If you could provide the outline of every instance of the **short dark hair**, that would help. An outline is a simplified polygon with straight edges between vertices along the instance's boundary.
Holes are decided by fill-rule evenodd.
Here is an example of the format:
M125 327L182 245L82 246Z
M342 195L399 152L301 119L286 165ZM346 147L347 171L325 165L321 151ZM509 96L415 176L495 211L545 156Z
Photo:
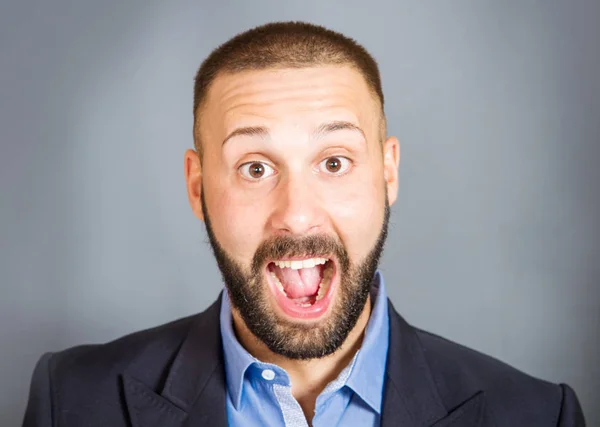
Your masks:
M378 66L375 60L366 50L354 40L342 34L318 25L304 22L291 21L268 23L242 32L218 47L203 61L195 77L193 109L194 121L194 145L202 159L202 145L199 140L199 111L205 100L211 84L220 73L234 73L249 70L257 70L279 68L300 68L323 65L349 65L357 69L364 77L368 86L380 101L383 116L384 99Z

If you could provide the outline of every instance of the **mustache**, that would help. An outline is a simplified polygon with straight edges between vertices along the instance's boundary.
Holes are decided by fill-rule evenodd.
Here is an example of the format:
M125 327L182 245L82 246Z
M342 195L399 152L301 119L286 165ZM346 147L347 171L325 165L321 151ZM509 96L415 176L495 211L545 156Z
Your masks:
M264 264L266 260L300 257L306 258L313 257L319 257L328 258L335 257L341 265L342 269L347 269L349 262L347 251L341 242L337 239L325 234L312 235L299 237L287 236L278 236L272 237L262 242L257 249L253 258L252 269L255 274L259 274L261 268Z

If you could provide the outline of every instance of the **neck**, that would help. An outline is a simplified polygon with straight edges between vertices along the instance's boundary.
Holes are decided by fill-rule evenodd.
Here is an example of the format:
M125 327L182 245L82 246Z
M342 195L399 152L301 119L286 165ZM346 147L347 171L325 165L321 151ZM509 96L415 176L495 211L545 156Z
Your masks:
M313 414L316 397L321 393L328 383L337 378L340 373L350 362L361 346L365 329L369 319L371 310L370 295L356 324L340 347L333 353L322 358L307 360L296 360L287 358L273 352L249 330L236 309L232 309L234 329L240 343L249 353L262 362L275 364L286 370L291 379L292 387L292 393L304 410L308 420L310 420L307 413Z

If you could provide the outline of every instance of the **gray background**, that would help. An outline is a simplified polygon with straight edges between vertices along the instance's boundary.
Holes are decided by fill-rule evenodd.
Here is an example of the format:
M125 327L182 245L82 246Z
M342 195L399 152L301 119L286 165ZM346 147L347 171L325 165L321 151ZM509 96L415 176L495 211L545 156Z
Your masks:
M600 171L600 1L378 1L240 2L193 1L145 2L11 1L0 4L0 410L3 426L20 424L34 363L43 352L83 343L108 341L129 332L202 310L216 297L222 285L201 224L191 213L184 188L182 152L192 145L192 76L210 50L237 32L266 21L297 19L321 23L354 37L373 53L381 65L390 131L402 141L399 200L393 207L390 235L382 266L393 302L410 322L499 358L535 376L572 385L580 397L591 426L600 426L599 330L600 322Z

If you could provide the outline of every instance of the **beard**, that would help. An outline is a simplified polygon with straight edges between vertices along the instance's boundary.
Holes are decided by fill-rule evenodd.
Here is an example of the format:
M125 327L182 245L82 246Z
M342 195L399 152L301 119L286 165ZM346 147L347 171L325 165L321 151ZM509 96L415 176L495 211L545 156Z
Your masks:
M237 262L225 251L216 238L211 225L204 198L204 188L201 192L202 209L208 237L232 305L239 313L249 330L273 352L289 359L304 360L319 358L332 354L342 345L357 322L366 304L387 236L390 212L386 190L383 222L377 241L363 261L355 264L350 261L347 250L339 240L324 234L317 234L299 237L287 236L272 237L262 242L256 250L252 260L250 270L246 269ZM265 272L265 261L269 259L281 259L295 257L314 257L323 254L332 254L337 263L336 267L340 282L330 308L330 312L324 320L311 323L302 323L289 321L278 316L273 309Z

